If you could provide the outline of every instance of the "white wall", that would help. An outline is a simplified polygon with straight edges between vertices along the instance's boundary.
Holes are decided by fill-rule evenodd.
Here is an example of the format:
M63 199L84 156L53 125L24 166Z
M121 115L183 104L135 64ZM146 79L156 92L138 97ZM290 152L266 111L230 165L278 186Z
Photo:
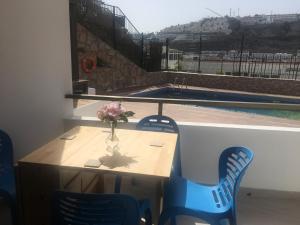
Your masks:
M300 192L300 129L294 128L257 127L249 126L218 125L192 124L188 124L180 125L183 172L185 176L200 182L211 183L217 182L218 176L218 161L219 155L223 149L232 146L244 146L253 150L255 154L254 160L244 178L241 186L251 188L287 191L295 191Z
M71 65L70 48L69 25L69 0L10 0L1 2L0 15L0 128L6 131L12 137L15 147L15 159L19 158L63 132L63 122L64 114L72 114L72 101L64 99L64 94L71 91L72 86L71 81Z

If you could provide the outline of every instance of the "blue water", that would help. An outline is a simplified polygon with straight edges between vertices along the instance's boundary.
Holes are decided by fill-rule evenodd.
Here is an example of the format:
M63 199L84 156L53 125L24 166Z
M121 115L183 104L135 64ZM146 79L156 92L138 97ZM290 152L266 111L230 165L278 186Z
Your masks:
M176 88L162 88L160 89L137 93L131 96L144 97L161 98L192 99L201 100L224 101L251 102L266 103L273 103L296 104L300 104L300 99L296 99L283 97L260 95L247 94L224 92L209 91L203 90L180 89ZM257 109L249 109L234 107L216 107L219 108L224 109L232 111L243 112L272 116L293 119L300 120L300 112L295 111L281 110Z

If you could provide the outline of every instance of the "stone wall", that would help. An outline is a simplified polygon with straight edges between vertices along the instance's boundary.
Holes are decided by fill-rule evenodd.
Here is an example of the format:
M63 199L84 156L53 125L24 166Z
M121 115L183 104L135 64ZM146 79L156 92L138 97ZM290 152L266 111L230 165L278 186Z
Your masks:
M300 81L271 79L257 78L241 77L220 75L202 74L187 73L175 72L162 72L162 76L166 82L170 83L174 83L176 77L180 83L184 78L188 85L207 88L220 89L249 92L260 93L273 94L295 96L300 96Z
M160 73L152 73L151 76L145 71L122 55L100 39L95 36L84 27L78 23L77 28L78 56L79 58L79 75L80 79L87 80L89 81L89 87L96 88L96 94L106 94L112 91L116 91L134 87L156 85L164 83L166 82L159 77ZM98 60L98 66L92 73L88 74L83 71L80 65L81 60L86 57L92 57Z

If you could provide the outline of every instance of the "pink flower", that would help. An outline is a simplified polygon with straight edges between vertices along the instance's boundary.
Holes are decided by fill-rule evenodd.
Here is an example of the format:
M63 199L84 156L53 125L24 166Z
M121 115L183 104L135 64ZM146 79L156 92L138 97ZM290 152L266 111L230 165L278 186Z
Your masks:
M100 109L97 113L98 118L102 121L116 121L120 119L121 115L125 113L126 112L125 108L121 106L121 103L117 102L113 102L107 105L106 105Z

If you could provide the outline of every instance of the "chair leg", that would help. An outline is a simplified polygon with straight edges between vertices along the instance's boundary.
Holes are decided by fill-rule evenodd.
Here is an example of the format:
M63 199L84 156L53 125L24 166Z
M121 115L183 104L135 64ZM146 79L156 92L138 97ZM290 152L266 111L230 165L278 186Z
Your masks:
M116 175L115 182L115 184L114 193L119 194L121 190L121 185L122 177L118 175Z
M152 225L152 217L151 212L148 208L148 210L146 210L145 215L146 225Z
M212 225L221 225L223 224L219 221L215 221L210 224Z
M230 217L229 220L230 225L237 225L237 222L236 217Z
M11 213L12 223L13 225L17 225L17 223L18 225L17 220L18 222L17 217L16 204L14 203L12 203L11 206Z
M172 216L171 219L171 225L176 225L176 216Z
M169 213L163 212L160 216L158 225L165 225L165 224L171 216Z
M176 215L174 215L171 213L167 213L163 212L160 217L159 220L159 221L158 225L162 225L166 224L166 223L170 218L170 225L174 225L178 224L176 222Z
M212 222L211 225L229 225L227 224L233 225L237 225L235 220L231 218L226 219L218 220Z
M12 196L4 196L4 199L6 203L7 203L10 208L10 212L11 220L12 225L17 225L18 223L18 217L17 210L16 199Z

